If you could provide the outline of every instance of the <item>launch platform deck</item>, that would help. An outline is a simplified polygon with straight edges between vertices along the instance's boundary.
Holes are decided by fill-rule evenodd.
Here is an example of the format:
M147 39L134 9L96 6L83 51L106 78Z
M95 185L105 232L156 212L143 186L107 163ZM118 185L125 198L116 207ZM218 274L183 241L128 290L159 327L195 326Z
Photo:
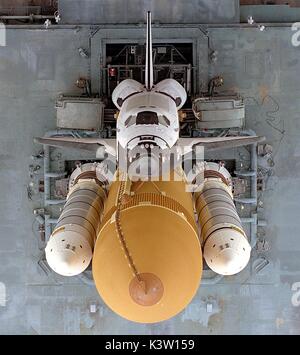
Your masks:
M90 68L90 60L79 55L78 48L88 48L92 30L86 27L72 26L65 28L31 28L7 28L7 47L0 47L0 212L0 283L5 290L4 297L0 304L0 334L9 334L241 334L300 334L300 308L292 304L296 283L300 281L300 248L299 225L300 181L300 81L300 47L293 47L291 40L293 33L290 26L266 27L264 32L255 27L223 26L209 28L210 45L217 51L217 61L208 68L209 76L223 74L226 90L234 89L246 97L247 128L255 130L260 135L265 135L268 143L272 145L274 165L270 160L267 172L269 176L264 194L264 218L268 225L263 228L256 263L252 264L252 276L243 273L238 277L212 285L201 286L196 297L186 310L174 319L155 325L139 325L122 319L108 309L100 300L95 288L76 278L69 279L47 274L38 264L41 255L32 210L40 205L39 195L29 196L31 155L40 151L41 147L33 144L33 137L42 135L47 131L55 128L55 99L60 92L81 93L73 84L79 77L88 75ZM91 311L96 304L96 314ZM124 37L127 28L124 24Z

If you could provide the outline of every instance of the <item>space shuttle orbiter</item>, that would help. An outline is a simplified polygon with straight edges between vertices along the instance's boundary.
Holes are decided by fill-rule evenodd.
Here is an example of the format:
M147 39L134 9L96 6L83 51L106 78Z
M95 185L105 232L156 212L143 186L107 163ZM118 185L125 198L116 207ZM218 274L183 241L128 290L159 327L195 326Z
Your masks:
M225 275L233 275L245 268L249 260L251 249L234 204L232 194L231 176L224 166L214 163L196 163L194 184L199 184L193 193L186 189L187 179L179 163L168 158L168 153L175 148L176 152L189 152L199 145L209 150L231 148L261 142L261 136L246 137L180 138L179 111L186 102L187 95L184 89L176 80L166 79L154 85L152 50L151 13L147 13L147 30L145 84L129 79L122 81L114 90L112 98L115 106L119 109L116 140L89 138L36 138L37 142L46 145L77 148L96 152L101 148L111 155L115 155L118 167L113 181L107 181L102 164L84 164L75 170L70 179L68 198L58 222L46 247L47 261L54 271L65 276L78 275L88 267L92 259L93 276L99 293L108 306L118 314L130 320L143 323L153 323L168 319L176 315L188 305L198 290L202 273L202 249L207 265L216 272ZM167 160L170 171L161 167ZM203 175L201 182L196 178Z

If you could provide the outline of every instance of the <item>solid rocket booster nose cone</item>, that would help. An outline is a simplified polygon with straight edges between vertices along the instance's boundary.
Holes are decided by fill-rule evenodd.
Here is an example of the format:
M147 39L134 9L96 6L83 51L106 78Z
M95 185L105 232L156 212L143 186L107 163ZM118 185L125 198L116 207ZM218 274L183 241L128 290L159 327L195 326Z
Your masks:
M236 257L239 257L239 254L235 251L231 249L226 249L222 251L219 256L223 263L229 267L229 268L233 266L235 262L234 261Z
M233 250L227 249L219 254L217 257L206 261L210 268L214 271L219 274L227 275L229 276L234 275L242 271L247 265L249 261L250 255L245 256Z
M139 274L139 279L136 277L132 280L129 286L129 291L130 295L134 302L140 305L145 306L151 306L159 302L163 296L164 288L162 283L160 279L156 275L149 273Z
M74 268L76 268L76 255L72 252L68 250L63 250L65 251L56 252L55 259L55 270L62 275L64 274L66 275L70 275L74 272ZM47 259L49 264L50 262L51 264L51 258L49 255Z
M242 235L239 231L235 231L231 229L224 229L214 233L207 241L204 248L204 257L209 267L218 274L227 275L227 276L234 275L242 271L246 267L249 262L251 254L251 247L244 235Z
M73 276L78 275L84 271L88 266L92 258L92 250L89 244L79 235L73 232L66 232L63 234L59 234L50 238L46 248L46 258L49 265L55 272L63 276Z

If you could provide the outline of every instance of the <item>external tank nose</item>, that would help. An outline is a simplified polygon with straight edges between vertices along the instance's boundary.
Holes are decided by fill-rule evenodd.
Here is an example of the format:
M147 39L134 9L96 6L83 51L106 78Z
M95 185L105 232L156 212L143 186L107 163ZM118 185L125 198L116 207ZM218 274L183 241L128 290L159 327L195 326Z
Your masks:
M196 293L200 283L202 272L202 253L193 214L193 206L191 194L186 192L184 182L135 182L131 184L131 194L120 207L119 218L116 203L118 193L121 188L121 183L115 182L111 187L104 214L104 220L95 247L93 262L93 274L97 289L102 298L111 309L121 316L129 320L142 323L154 323L169 319L183 310L191 301Z

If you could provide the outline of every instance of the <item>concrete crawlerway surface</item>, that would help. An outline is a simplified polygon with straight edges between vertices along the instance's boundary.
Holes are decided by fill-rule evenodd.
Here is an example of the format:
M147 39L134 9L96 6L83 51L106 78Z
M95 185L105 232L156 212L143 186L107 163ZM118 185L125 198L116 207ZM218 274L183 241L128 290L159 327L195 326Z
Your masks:
M264 238L269 246L263 255L269 260L269 264L257 274L254 263L252 277L248 271L238 276L211 286L201 286L197 295L188 308L175 318L161 324L151 325L141 325L129 322L112 313L100 300L94 287L86 285L76 278L66 279L51 274L47 276L37 264L41 255L33 221L32 210L40 205L41 196L35 194L32 201L28 201L26 188L30 180L28 167L32 162L30 156L41 148L33 144L33 137L55 128L55 98L61 92L77 93L73 83L80 77L88 74L90 62L78 54L78 48L89 48L90 31L85 28L48 30L7 29L7 47L0 47L0 202L0 334L7 334L241 334L300 334L300 307L296 307L298 298L292 288L300 279L299 203L300 199L300 84L299 80L300 64L300 47L293 47L291 42L292 32L289 27L278 27L261 32L256 28L210 28L210 43L217 52L217 61L208 68L209 75L222 74L225 80L225 89L235 89L246 97L247 109L247 127L266 137L268 142L274 146L274 160L273 175L269 177L264 198L264 218L268 221ZM96 304L96 313L90 313L91 304Z

